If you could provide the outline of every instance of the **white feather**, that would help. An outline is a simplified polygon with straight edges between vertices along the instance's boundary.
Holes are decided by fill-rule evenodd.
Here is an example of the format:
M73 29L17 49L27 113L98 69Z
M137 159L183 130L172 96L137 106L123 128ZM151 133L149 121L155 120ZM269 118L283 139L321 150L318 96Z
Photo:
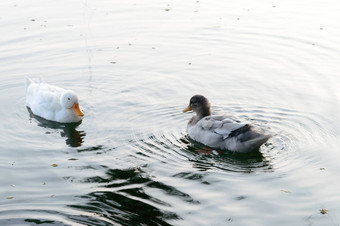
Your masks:
M25 81L26 87L26 106L30 108L33 113L34 114L48 120L65 123L77 122L82 120L82 116L76 115L72 108L73 104L78 104L78 98L76 94L72 91L68 90L52 85L47 84L41 81L38 83L27 77L26 77ZM65 100L62 101L63 95L68 95L68 101L72 101L71 106L66 106Z

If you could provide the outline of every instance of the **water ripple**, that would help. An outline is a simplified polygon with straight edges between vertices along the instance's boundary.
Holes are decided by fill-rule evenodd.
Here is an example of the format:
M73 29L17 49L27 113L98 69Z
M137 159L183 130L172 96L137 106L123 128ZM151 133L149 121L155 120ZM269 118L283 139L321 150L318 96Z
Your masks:
M287 167L290 171L299 166L294 166L293 162L312 162L317 161L312 154L306 156L304 151L310 147L326 142L331 133L330 128L331 122L326 118L314 113L301 112L290 109L276 108L268 108L261 106L243 106L233 104L227 108L213 107L218 111L224 111L238 117L242 120L255 125L274 135L267 143L261 147L260 152L252 155L235 154L230 152L223 152L219 151L215 152L211 149L200 144L190 139L185 133L186 123L188 119L186 115L181 116L176 112L180 107L169 108L158 111L157 109L151 114L162 115L169 120L168 125L160 129L146 130L142 127L139 132L134 134L130 142L132 146L136 149L136 157L145 161L158 161L166 164L170 167L177 167L188 161L192 162L192 166L203 170L212 169L216 169L234 172L251 172L260 170L269 171ZM161 120L153 123L155 123L162 127Z
M155 177L149 175L140 168L131 168L129 169L122 170L114 169L108 169L103 178L98 176L86 178L84 182L87 183L96 183L100 186L96 191L81 197L83 199L89 201L84 205L73 205L69 207L81 210L83 209L102 216L114 222L125 224L158 224L167 225L167 220L181 219L176 213L171 211L171 204L154 196L160 191L174 198L178 198L182 200L193 204L198 203L189 195L184 193L171 186L158 182Z

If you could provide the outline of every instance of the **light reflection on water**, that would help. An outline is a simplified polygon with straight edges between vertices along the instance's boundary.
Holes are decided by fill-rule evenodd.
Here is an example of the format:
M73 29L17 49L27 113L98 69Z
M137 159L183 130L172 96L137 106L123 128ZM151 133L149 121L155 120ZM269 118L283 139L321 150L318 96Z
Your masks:
M66 5L55 2L48 6L37 0L32 3L21 1L0 3L4 13L0 18L0 25L4 29L0 43L1 55L0 114L1 118L0 167L2 172L0 194L0 224L113 225L117 224L178 225L332 225L339 224L339 185L338 181L339 105L338 78L340 49L338 24L340 7L337 2L284 2L218 1L166 2L150 1L144 3L129 1L71 2ZM210 99L214 113L230 114L255 125L274 135L258 152L246 155L213 150L191 140L185 132L187 122L192 115L180 113L193 94L202 93ZM86 115L83 121L77 124L60 124L47 121L31 114L25 107L23 79L25 75L36 77L42 76L47 82L75 90ZM329 209L328 214L322 215L319 209Z

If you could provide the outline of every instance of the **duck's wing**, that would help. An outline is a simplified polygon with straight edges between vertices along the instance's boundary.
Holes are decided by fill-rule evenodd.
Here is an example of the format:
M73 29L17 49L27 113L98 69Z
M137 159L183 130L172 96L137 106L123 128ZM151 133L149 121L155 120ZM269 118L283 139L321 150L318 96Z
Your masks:
M26 102L28 107L30 107L34 114L41 116L45 115L44 111L45 112L54 112L58 110L60 110L61 107L59 99L61 94L61 89L57 87L43 83L32 83L32 86L30 86L28 91L26 95Z
M219 135L224 139L228 138L229 137L236 136L245 131L249 130L250 126L250 125L243 123L235 119L225 117L227 116L223 116L217 115L219 116L208 116L199 121L201 127L203 130L212 132Z

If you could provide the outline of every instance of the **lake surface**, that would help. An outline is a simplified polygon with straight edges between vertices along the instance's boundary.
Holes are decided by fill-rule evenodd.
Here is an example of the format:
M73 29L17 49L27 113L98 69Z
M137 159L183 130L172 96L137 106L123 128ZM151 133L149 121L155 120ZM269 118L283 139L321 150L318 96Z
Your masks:
M69 1L16 0L0 2L0 82L1 117L0 138L0 225L255 225L340 225L340 152L339 148L340 96L340 1L314 1L283 1L260 0L164 1L108 1ZM274 135L258 152L244 155L225 152L215 155L205 147L191 141L186 134L186 125L192 114L180 112L188 105L191 96L200 93L210 100L214 114L231 114ZM31 115L25 105L25 75L76 91L85 116L80 125L66 125L47 122Z

